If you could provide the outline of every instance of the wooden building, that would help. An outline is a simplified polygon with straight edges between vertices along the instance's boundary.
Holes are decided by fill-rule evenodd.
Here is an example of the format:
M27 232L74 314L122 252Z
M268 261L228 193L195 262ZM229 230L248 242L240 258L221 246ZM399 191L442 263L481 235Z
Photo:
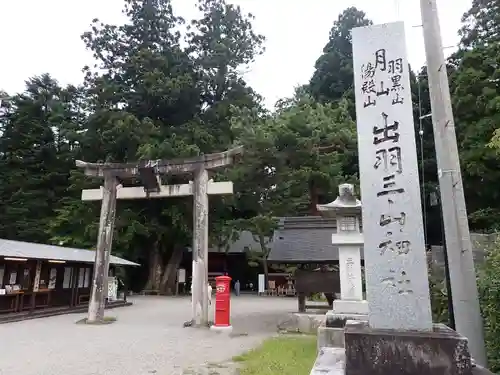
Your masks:
M338 247L332 245L332 234L336 232L336 220L317 216L305 216L303 217L285 217L280 219L278 227L274 234L271 251L268 258L268 264L284 264L295 265L299 268L304 269L316 268L320 265L330 264L331 265L338 264Z
M249 231L241 231L236 239L229 247L228 251L214 247L209 247L208 266L208 278L213 287L215 286L215 277L222 275L227 274L232 278L232 285L236 280L240 281L242 291L251 290L250 284L256 290L258 278L258 274L263 271L258 267L250 267L247 255L247 251L253 248L258 249L260 245ZM188 279L191 280L192 258L192 253L191 248L187 248L183 255L180 267L187 270Z
M59 311L61 313L85 309L89 302L95 253L94 251L0 239L0 318L6 318L6 315L15 316L26 316L39 314L41 310ZM113 274L115 267L124 266L138 266L138 264L111 255L110 264L110 274ZM112 302L116 305L121 302Z
M332 234L336 233L337 227L336 219L313 216L304 217L285 217L280 219L278 229L275 231L268 260L269 266L295 266L296 270L293 276L296 291L299 301L299 311L306 311L306 296L316 293L325 293L330 305L335 297L340 294L340 279L338 271L339 250L337 246L332 245ZM363 248L360 254L363 260Z

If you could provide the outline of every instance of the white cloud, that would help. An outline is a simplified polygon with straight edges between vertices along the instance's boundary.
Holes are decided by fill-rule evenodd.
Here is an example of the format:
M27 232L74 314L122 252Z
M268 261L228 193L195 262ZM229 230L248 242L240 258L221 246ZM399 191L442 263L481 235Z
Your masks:
M415 69L422 66L425 60L421 27L413 27L421 24L418 0L357 0L343 1L321 0L232 0L236 4L241 5L244 11L253 13L256 17L254 24L256 30L266 36L266 53L258 58L247 74L247 80L260 93L265 96L267 104L272 106L277 99L292 94L294 86L308 81L314 69L314 64L328 39L329 30L341 11L352 5L362 10L376 23L404 20L407 27L407 39L410 62ZM121 12L123 0L24 0L24 1L3 1L0 10L0 34L2 38L2 58L0 62L0 87L11 93L22 90L26 79L34 75L48 72L63 84L80 82L82 78L81 67L92 62L92 56L84 47L79 35L89 29L90 21L96 17L108 23L122 23L124 18ZM461 15L471 6L471 0L439 0L439 7L444 47L458 44L457 30L460 26ZM173 0L176 12L188 19L196 15L195 0Z

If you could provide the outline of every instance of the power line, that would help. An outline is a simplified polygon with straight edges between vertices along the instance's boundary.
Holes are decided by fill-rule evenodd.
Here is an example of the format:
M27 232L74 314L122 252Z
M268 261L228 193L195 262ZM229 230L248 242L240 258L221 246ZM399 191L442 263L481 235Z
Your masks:
M422 113L421 86L421 75L419 75L417 80L418 86L418 100L419 122L420 150L421 162L421 188L422 192L423 212L424 241L425 245L428 243L427 232L427 218L426 199L426 195L424 167L424 154L423 137L424 133L423 128L423 120L427 115L424 116Z

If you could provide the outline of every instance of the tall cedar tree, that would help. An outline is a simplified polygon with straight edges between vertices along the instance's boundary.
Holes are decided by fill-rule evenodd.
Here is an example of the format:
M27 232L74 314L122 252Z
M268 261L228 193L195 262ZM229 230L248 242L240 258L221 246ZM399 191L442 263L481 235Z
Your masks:
M94 68L86 67L86 86L90 108L86 129L81 138L81 158L88 161L108 161L123 162L146 158L175 158L225 150L233 141L228 124L227 113L230 107L256 106L258 98L241 78L238 68L252 61L254 55L259 53L262 37L254 34L248 17L242 14L240 9L221 0L199 1L202 18L191 22L185 36L178 31L185 21L176 16L169 0L126 0L124 10L130 22L120 26L104 24L95 19L91 30L81 37L98 62ZM158 201L119 202L117 215L114 251L149 266L147 288L172 292L176 265L164 269L168 261L179 262L184 248L191 242L192 204L189 199L170 199ZM80 202L76 196L60 213L52 232L60 234L62 228L74 227L67 237L68 243L93 241L98 216L99 204ZM72 181L75 191L81 190L84 179L80 173L74 173ZM79 225L84 206L94 220L83 226ZM183 183L188 179L170 179L164 182ZM181 41L184 37L188 47L183 47Z

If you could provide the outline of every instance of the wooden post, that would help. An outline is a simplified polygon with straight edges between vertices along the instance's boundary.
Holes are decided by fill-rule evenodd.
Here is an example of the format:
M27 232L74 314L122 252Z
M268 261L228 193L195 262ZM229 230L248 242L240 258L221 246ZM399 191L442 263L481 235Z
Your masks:
M39 290L40 278L41 273L42 261L41 260L37 260L35 272L35 275L33 283L33 291L31 299L31 305L30 312L34 312L36 305L36 294L37 294Z
M208 196L207 192L208 178L208 172L203 165L201 165L194 173L194 179L193 183L194 187L193 234L193 277L192 300L193 318L196 326L208 325L208 227Z
M88 322L102 321L104 317L105 299L105 291L109 265L109 261L111 250L113 236L116 205L116 201L117 181L114 175L110 173L105 173L104 178L103 199L102 201L97 245L92 286L88 312Z
M300 313L304 313L306 310L306 297L304 292L299 292L298 295L298 310Z
M33 292L38 292L39 290L40 279L42 263L41 260L37 260L34 282L33 287Z
M106 262L105 264L104 285L104 300L107 301L108 291L108 286L110 267L110 259L112 247L113 240L114 226L116 214L117 194L118 188L118 184L116 178L112 178L115 183L114 193L114 198L111 198L109 211L111 215L112 224L109 241L106 241L107 246L106 248L107 250L105 258Z

